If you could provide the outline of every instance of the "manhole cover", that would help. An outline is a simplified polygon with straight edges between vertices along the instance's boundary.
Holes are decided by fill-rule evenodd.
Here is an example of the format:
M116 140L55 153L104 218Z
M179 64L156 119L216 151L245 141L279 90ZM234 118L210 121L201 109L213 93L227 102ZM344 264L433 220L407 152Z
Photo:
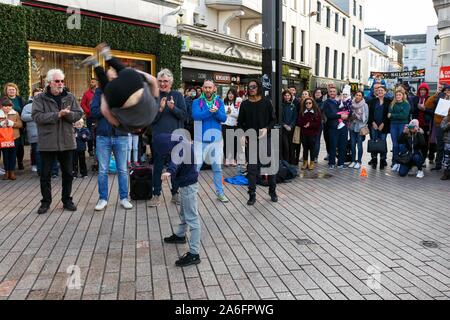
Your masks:
M296 239L295 242L299 245L305 246L306 245L311 245L314 243L311 240L307 239Z
M439 248L439 246L436 242L432 241L422 241L421 245L427 248Z

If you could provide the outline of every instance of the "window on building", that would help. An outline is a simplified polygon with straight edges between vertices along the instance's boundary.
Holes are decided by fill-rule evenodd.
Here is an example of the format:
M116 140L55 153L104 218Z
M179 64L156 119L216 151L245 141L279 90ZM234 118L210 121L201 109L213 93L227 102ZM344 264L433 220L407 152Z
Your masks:
M362 22L363 18L363 8L360 4L359 9L359 18Z
M335 32L339 33L339 14L337 13L335 13Z
M359 40L358 47L360 51L362 48L362 31L363 30L359 29Z
M331 11L329 7L327 7L326 14L326 27L330 28L331 24Z
M405 59L409 59L409 53L410 55L409 49L405 49L404 52L404 57Z
M284 21L282 24L282 36L283 34L282 41L282 57L285 58L286 56L286 50L285 45L286 45L285 41L286 37L286 24Z
M355 57L352 57L352 71L351 76L352 74L352 79L355 79L356 73L356 61Z
M353 0L353 15L356 16L357 16L357 4L356 0Z
M352 43L353 47L357 48L356 47L356 28L354 25L352 28Z
M321 21L321 14L322 6L320 1L317 1L317 14L316 19L318 20L316 20L319 24Z
M296 27L292 27L291 34L291 58L292 60L296 60Z
M415 47L412 51L412 58L417 58L418 54L418 49L416 48Z
M347 22L346 18L343 18L342 21L342 34L345 38L346 34L346 22Z
M319 76L320 74L320 44L318 44L316 43L315 64L315 72L316 76Z
M362 77L361 72L362 63L361 59L358 59L358 79L361 80L361 75Z
M409 71L409 69L406 65L404 68L404 71Z
M325 65L325 77L329 77L329 62L330 48L328 47L326 47Z
M344 80L345 74L345 53L342 53L341 62L341 80Z
M305 31L302 30L301 33L301 62L304 62L305 60L304 54L305 52Z
M338 51L336 50L334 50L333 72L333 78L336 79L337 79L338 62Z
M412 70L415 71L418 69L417 66L413 66Z

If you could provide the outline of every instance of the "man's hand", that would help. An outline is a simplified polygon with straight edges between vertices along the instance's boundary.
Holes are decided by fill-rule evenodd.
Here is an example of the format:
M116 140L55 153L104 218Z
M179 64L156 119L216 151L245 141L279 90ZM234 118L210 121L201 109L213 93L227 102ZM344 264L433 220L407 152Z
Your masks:
M267 128L264 128L259 130L259 135L258 139L262 139L267 136L268 130Z
M175 102L173 97L172 95L171 100L168 101L167 104L170 110L173 111L175 107Z
M168 172L166 172L161 175L162 180L169 180L171 178L171 174Z
M58 113L59 118L61 118L71 113L70 107L67 107L67 108L60 110L59 115Z
M212 108L208 110L212 113L217 113L219 109L215 106Z

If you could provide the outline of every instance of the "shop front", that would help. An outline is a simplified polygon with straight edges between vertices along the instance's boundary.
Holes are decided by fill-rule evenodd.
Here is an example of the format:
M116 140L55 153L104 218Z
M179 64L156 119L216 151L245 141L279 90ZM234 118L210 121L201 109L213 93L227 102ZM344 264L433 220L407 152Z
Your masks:
M53 68L57 68L62 69L66 76L65 81L66 87L80 100L87 89L91 78L95 77L92 68L81 66L81 62L87 57L95 53L95 48L66 45L61 45L29 41L28 43L30 60L29 81L30 90L37 88L44 88L46 81L45 77L48 71ZM154 75L156 70L156 56L149 54L142 54L119 51L112 51L113 55L121 60L126 66L134 68L150 73ZM105 61L101 59L100 64L104 67L108 67Z
M300 92L303 90L308 90L310 86L310 69L305 67L284 63L282 67L282 73L283 77L282 81L283 87L287 88L292 85L296 87L298 92Z

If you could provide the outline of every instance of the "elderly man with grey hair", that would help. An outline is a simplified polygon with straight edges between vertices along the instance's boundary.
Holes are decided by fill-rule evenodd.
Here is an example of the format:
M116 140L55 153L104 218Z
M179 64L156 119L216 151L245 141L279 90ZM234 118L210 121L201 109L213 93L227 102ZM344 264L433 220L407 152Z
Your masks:
M184 128L184 121L187 116L187 110L184 97L180 92L172 89L174 77L171 71L167 69L163 69L158 73L157 77L160 93L160 106L159 111L151 126L153 138L160 134L171 134L176 130ZM158 207L160 204L160 199L162 188L161 174L165 163L168 163L169 159L167 157L154 152L153 157L153 197L149 204L150 207ZM180 202L177 185L172 185L172 202L179 204Z
M71 211L76 211L77 209L71 198L73 177L72 175L73 163L73 152L76 148L76 143L74 133L73 124L82 118L83 112L78 103L76 97L65 89L64 82L65 75L61 69L53 69L48 71L46 80L48 84L44 92L34 98L32 106L32 118L36 122L38 131L38 142L42 164L40 180L42 199L38 214L43 214L47 213L52 202L51 181L51 170L53 162L57 159L60 162L62 174L62 200L64 209Z

